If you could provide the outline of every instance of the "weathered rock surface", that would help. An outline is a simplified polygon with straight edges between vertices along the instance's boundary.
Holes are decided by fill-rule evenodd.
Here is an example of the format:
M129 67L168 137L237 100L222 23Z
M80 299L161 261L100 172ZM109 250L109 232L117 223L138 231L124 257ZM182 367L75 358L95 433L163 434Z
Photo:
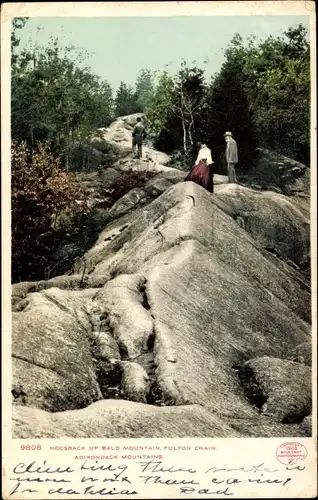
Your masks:
M290 195L296 198L300 203L304 202L308 204L310 193L310 168L306 165L273 151L263 148L258 148L257 153L257 158L252 167L247 169L243 166L239 169L239 180L245 185L255 189L268 190Z
M300 344L294 348L290 351L289 350L288 356L291 360L299 363L303 363L311 367L312 363L312 347L311 343L307 342L305 342Z
M92 402L101 398L101 392L97 381L86 332L85 315L82 304L85 300L85 292L68 292L55 288L40 293L36 292L28 295L28 303L22 311L12 313L12 325L13 331L12 346L14 391L13 396L14 404L20 404L22 399L24 404L52 411L85 407Z
M267 250L273 252L284 260L288 259L296 265L301 266L309 262L310 247L308 238L310 221L309 210L306 215L287 197L277 193L265 191L261 192L256 192L253 190L232 184L223 186L218 192L218 198L225 201L231 208L241 224L253 237L257 241Z
M280 422L285 423L301 422L303 418L309 415L311 411L311 372L310 368L302 364L287 360L284 360L271 357L263 357L250 360L244 364L239 372L239 376L242 382L247 397L258 406L263 414L272 416Z
M182 182L185 173L170 169L151 179L144 187L133 190L115 203L109 212L109 222L91 249L74 266L74 274L39 282L13 285L13 420L15 437L171 437L309 436L311 432L311 338L310 283L302 270L309 262L309 212L305 205L300 208L297 201L278 193L257 191L243 186L227 184L225 178L215 176L215 191L212 195L196 184ZM107 131L108 140L117 142L124 155L134 118L126 117Z
M86 438L93 437L109 438L166 437L203 437L216 435L220 437L240 437L240 433L207 411L203 406L197 405L188 406L160 407L129 401L104 400L93 404L83 410L79 410L56 413L49 413L36 408L14 407L13 423L16 430L16 437L27 438L31 436L35 438L78 437Z
M16 430L16 436L20 438L60 438L64 437L85 438L117 438L190 437L240 437L244 436L257 437L266 435L271 437L308 436L311 431L310 419L306 418L302 425L293 425L273 423L268 418L260 416L257 420L245 419L236 414L230 422L217 417L200 405L159 407L121 400L105 400L96 402L84 409L54 413L49 413L39 409L20 406L14 407L13 423Z
M166 171L175 170L168 167L171 158L164 153L155 150L151 144L146 140L143 146L143 157L139 160L132 158L132 130L136 122L138 116L142 117L142 113L119 117L106 128L98 129L98 133L91 139L92 146L99 151L112 150L117 159L114 165L114 169L127 170L137 170Z

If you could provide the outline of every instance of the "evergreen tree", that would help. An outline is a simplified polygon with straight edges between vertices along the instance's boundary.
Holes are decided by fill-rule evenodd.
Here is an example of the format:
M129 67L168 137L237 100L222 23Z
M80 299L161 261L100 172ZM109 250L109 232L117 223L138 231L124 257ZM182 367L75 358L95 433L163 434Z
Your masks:
M141 112L141 108L137 101L136 102L136 97L131 86L126 85L124 82L121 82L116 94L115 103L115 116L123 116L139 112Z
M242 59L236 57L230 58L224 64L218 76L213 79L208 93L207 102L208 109L206 127L206 134L208 138L219 169L224 173L225 169L224 150L225 150L224 133L230 130L239 144L239 164L245 167L251 164L257 143L253 118L244 88L244 82L242 76Z
M136 83L135 88L135 99L142 112L146 112L149 109L153 102L154 96L154 89L153 76L150 70L146 69L142 69L139 73Z

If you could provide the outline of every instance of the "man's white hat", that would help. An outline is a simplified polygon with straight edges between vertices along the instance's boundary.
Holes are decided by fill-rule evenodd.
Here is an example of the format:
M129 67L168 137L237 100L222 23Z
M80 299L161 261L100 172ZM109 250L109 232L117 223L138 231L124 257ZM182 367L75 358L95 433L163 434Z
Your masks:
M224 135L224 137L228 136L232 137L232 133L229 131L227 131Z

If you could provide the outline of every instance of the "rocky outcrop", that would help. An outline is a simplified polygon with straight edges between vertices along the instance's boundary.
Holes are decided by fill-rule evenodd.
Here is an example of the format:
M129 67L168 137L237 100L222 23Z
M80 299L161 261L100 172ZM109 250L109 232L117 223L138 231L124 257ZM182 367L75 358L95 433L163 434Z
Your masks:
M218 191L218 198L225 201L231 208L235 217L248 233L268 251L273 253L284 260L294 266L302 267L307 265L309 261L310 247L308 236L310 223L310 216L309 209L305 212L298 207L291 198L269 191L258 192L251 189L232 184L224 186Z
M207 411L204 407L199 405L164 407L158 407L130 401L103 400L97 402L82 410L69 411L58 413L49 413L36 408L28 408L21 406L14 408L13 423L15 430L15 435L20 438L55 438L64 436L78 438L98 437L103 438L151 438L155 436L162 437L203 437L216 435L220 437L240 437L240 433L229 426L226 422L219 419Z
M285 360L289 351L302 343L310 342L309 307L310 302L309 285L298 270L287 262L299 256L282 252L279 256L267 250L266 217L271 216L270 228L275 224L287 234L293 227L295 244L308 248L305 236L309 225L281 194L275 201L280 211L268 203L268 197L242 187L220 184L213 196L194 183L180 183L169 188L154 201L116 219L104 231L95 245L78 264L75 275L51 280L32 285L42 290L25 294L26 306L14 314L14 336L13 353L15 388L19 387L24 397L15 396L17 416L15 431L16 436L38 436L41 428L32 424L36 411L50 411L43 420L43 436L81 435L82 424L77 428L65 424L68 413L103 398L108 400L78 411L76 422L88 421L96 410L96 420L117 417L111 435L131 435L130 424L136 435L162 436L177 407L182 409L182 418L166 435L185 436L181 427L199 411L200 415L195 428L189 426L187 435L227 436L254 435L256 428L261 436L280 435L302 435L301 419L310 413L310 373L298 363ZM246 391L246 378L242 381L243 366L250 366L261 392L267 393L269 386L274 388L266 400L274 409L260 415L258 407ZM238 214L245 201L247 212L253 203L257 205L259 222L248 229L240 222ZM87 437L98 436L101 430L98 424L86 427ZM149 418L147 433L137 416L143 409ZM282 379L272 368L274 356L284 368ZM124 399L130 400L129 422L125 428L123 417L127 412ZM296 386L289 375L294 372L295 379L306 384L306 397L302 386ZM247 424L238 431L237 416ZM162 425L154 426L151 419L158 417ZM279 384L283 384L285 400L278 391ZM261 365L248 361L260 357ZM80 285L80 277L85 274L85 285ZM29 410L20 408L21 404L34 407ZM210 425L211 414L217 424Z
M309 263L309 213L306 205L300 208L296 201L281 194L228 184L223 176L215 176L215 191L212 195L196 184L182 182L184 174L172 169L164 170L143 186L132 190L114 204L108 213L108 223L91 249L74 264L73 274L39 282L13 285L13 431L15 437L234 437L309 436L311 432L311 337L310 284L303 270ZM119 128L126 126L117 147L126 147L126 130L130 130L133 119L124 118ZM117 137L118 123L106 133Z
M305 342L301 344L300 344L294 348L290 351L288 357L293 361L295 361L299 363L303 363L311 367L312 363L312 344L309 342Z
M97 133L91 138L91 144L93 148L103 152L111 150L116 158L114 165L114 169L126 170L157 171L155 172L168 171L172 169L168 165L170 162L170 157L164 153L155 150L150 142L146 140L143 146L143 155L142 159L133 158L132 154L132 130L138 117L144 118L140 112L136 114L120 117L110 124L109 128L104 128L98 129Z
M186 173L174 169L159 173L155 171L139 171L132 169L130 171L117 169L112 167L93 172L76 174L80 183L86 192L88 209L79 217L81 222L75 230L62 231L59 236L59 243L55 242L53 251L49 257L47 269L39 270L39 278L49 278L53 275L57 276L69 271L75 260L81 256L93 245L102 229L113 219L143 204L147 204L169 187L184 179ZM66 221L66 228L71 215L67 212L60 214L60 219Z
M306 165L276 152L265 148L257 148L256 155L252 166L248 168L239 164L239 181L245 185L257 190L267 190L286 194L293 197L301 204L308 202L310 195L310 168Z
M101 393L96 376L93 360L91 356L87 334L87 321L82 305L84 293L74 291L70 294L57 288L53 288L47 291L28 294L25 306L21 312L12 312L12 327L13 331L12 346L13 370L13 404L23 404L53 411L85 407L89 404L101 398Z
M292 361L279 359L271 357L263 357L250 360L240 368L239 376L247 396L260 410L264 414L271 416L279 422L286 423L300 422L311 413L311 371L309 367Z

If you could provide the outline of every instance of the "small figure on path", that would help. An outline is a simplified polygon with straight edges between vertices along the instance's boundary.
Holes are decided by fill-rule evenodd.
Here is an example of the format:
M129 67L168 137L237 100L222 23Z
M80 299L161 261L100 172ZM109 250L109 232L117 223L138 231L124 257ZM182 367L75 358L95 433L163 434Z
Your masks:
M141 122L141 118L139 117L138 116L136 125L134 127L132 134L132 139L133 151L135 154L136 148L137 145L137 158L141 158L142 156L142 147L143 141L146 137L146 131L144 126Z
M210 192L213 193L213 178L212 165L214 162L212 159L211 150L204 144L198 143L199 151L195 164L191 171L184 180L186 181L191 181L196 183L202 186Z
M235 167L238 162L238 153L237 144L233 137L231 132L227 131L224 135L226 143L226 158L228 175L229 183L236 183L237 181L235 169Z

